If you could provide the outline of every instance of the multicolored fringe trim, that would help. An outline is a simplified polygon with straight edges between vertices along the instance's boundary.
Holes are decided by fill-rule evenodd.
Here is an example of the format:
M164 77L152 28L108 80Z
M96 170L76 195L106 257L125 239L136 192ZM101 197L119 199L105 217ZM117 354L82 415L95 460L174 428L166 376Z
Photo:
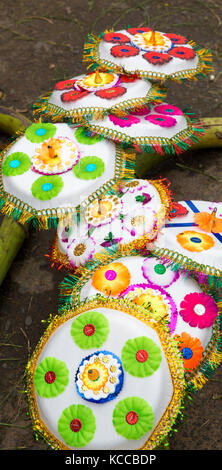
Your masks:
M212 72L213 71L212 62L212 54L210 50L202 48L193 41L187 42L194 50L198 56L199 62L196 68L179 71L171 74L164 74L160 72L155 72L140 70L136 70L128 72L124 69L113 62L100 58L99 53L99 45L105 33L114 32L116 31L114 29L105 31L97 36L93 34L88 34L88 41L84 44L83 61L91 63L87 68L91 71L93 71L100 67L104 70L114 72L120 74L135 74L141 78L149 79L154 81L158 81L162 83L166 80L170 79L177 82L193 80L196 80Z
M211 288L218 288L222 287L222 271L211 266L207 265L200 264L189 258L175 251L171 250L167 248L152 248L152 242L149 248L151 255L155 256L166 262L171 269L175 271L179 271L188 277L194 274L201 285L207 285Z
M29 405L29 412L32 423L34 433L42 438L53 448L57 450L69 450L69 448L63 443L47 428L40 415L35 391L34 380L34 375L38 360L43 349L49 339L56 329L70 319L88 310L103 307L121 311L137 318L149 326L154 329L160 340L168 366L170 371L173 391L172 396L166 411L163 414L146 442L140 449L149 450L154 449L160 446L165 440L168 434L173 431L173 427L179 416L182 416L183 403L186 397L186 387L182 362L178 350L177 345L175 341L169 341L169 334L168 329L154 320L147 310L145 315L143 308L131 304L133 303L127 300L108 298L101 296L95 298L91 298L86 302L79 302L76 306L74 310L65 310L61 316L57 315L49 317L48 326L42 337L39 341L26 366L26 379L27 387L26 391Z
M2 165L4 157L15 141L19 139L23 135L25 131L21 131L13 140L9 145L4 148L0 155L0 212L5 215L10 216L22 225L28 224L35 229L43 230L47 230L52 228L56 228L60 220L64 219L64 217L71 214L80 212L80 206L63 208L52 208L38 211L26 203L11 194L6 192L4 188L2 170ZM136 156L135 150L127 153L120 146L116 145L115 177L108 181L102 186L92 193L81 205L82 208L109 189L119 179L130 179L135 176Z
M191 111L185 111L184 115L187 121L188 127L171 138L156 137L152 136L148 137L131 137L128 135L121 132L98 125L90 124L87 119L83 124L92 136L96 135L100 135L105 138L116 142L126 149L133 147L138 153L145 152L155 152L159 154L168 156L179 155L190 149L193 145L198 143L200 139L205 133L203 125L194 115Z
M102 119L109 114L113 114L124 117L131 112L136 112L143 106L152 101L154 103L161 103L166 97L167 92L166 88L157 85L153 85L145 97L126 100L118 104L106 108L92 107L83 107L83 108L67 110L54 104L48 102L52 93L51 91L46 95L39 98L33 105L33 115L40 115L43 119L47 120L49 119L54 122L63 122L67 121L74 123L81 123L86 118L90 120L98 120Z

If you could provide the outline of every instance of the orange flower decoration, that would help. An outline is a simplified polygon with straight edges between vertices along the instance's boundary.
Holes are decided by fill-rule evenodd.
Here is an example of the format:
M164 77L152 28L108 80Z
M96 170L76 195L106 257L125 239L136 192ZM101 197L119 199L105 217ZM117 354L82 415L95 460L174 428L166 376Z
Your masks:
M198 365L202 358L202 356L204 349L199 339L191 337L188 333L184 332L180 335L176 335L174 338L179 342L178 347L180 352L181 352L183 360L184 368L188 370L191 370L198 366Z
M114 296L118 294L129 286L131 277L129 270L121 263L117 262L115 263L111 263L100 268L96 271L92 277L92 286L99 291L108 295L112 295Z
M193 231L186 231L182 232L177 235L177 240L180 245L185 249L192 252L201 252L205 250L207 250L213 247L214 245L214 241L212 237L206 234L203 234L199 232Z
M199 226L201 230L208 232L212 232L217 233L222 232L222 219L220 218L215 217L215 213L214 212L211 214L207 212L199 212L194 215L194 219L195 223Z

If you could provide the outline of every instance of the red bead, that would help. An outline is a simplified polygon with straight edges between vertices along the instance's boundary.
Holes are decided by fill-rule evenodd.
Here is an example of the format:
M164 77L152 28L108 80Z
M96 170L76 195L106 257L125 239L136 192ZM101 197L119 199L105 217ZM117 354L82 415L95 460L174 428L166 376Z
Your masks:
M137 413L135 411L132 411L128 412L126 416L126 420L128 424L133 425L137 423L139 418Z
M142 349L138 351L137 350L136 357L137 361L141 363L146 362L148 358L148 354L146 350L142 350Z
M54 383L56 379L56 375L55 372L51 371L47 371L49 372L46 372L45 377L45 381L49 384L50 384Z
M83 331L86 336L92 336L95 332L95 326L92 324L88 324L84 327Z
M79 419L75 418L77 419L73 419L70 424L70 429L74 432L79 432L81 430L82 426L82 422Z

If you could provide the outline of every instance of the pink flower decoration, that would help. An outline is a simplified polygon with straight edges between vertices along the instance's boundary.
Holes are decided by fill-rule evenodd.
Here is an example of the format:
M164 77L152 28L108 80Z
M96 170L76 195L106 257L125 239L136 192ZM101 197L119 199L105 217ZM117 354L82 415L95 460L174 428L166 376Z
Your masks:
M119 117L110 114L109 117L110 121L111 121L116 125L117 125L121 127L129 127L140 122L140 120L134 116L130 115L123 117Z
M153 114L149 115L144 117L146 118L143 118L153 124L158 125L161 127L172 127L176 125L177 121L172 117L168 116L164 116L160 114Z
M162 105L158 105L154 108L155 112L160 113L166 115L183 115L183 112L177 107L172 105L164 104L160 104Z
M218 313L218 307L217 305L211 296L205 293L192 293L186 295L180 305L180 314L184 321L188 323L191 327L197 327L201 329L209 327L213 324Z

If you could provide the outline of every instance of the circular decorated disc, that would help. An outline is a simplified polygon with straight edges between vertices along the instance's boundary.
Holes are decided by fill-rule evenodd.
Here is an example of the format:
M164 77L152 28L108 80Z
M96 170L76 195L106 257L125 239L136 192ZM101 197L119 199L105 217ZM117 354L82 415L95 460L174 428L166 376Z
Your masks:
M118 31L110 31L102 33L97 37L90 35L84 49L84 60L91 63L95 70L95 65L109 71L128 74L136 74L141 77L150 79L163 81L167 79L176 80L190 79L208 74L212 69L212 59L210 51L199 47L193 41L189 41L183 36L172 33L166 33L152 30L148 27L130 28Z
M57 265L65 267L72 270L96 254L105 250L115 249L119 245L124 250L126 245L131 245L137 247L145 246L148 240L152 240L163 224L171 206L171 198L167 180L141 180L133 179L128 181L119 181L117 185L105 194L102 198L96 199L86 207L85 211L82 212L82 219L78 226L75 221L65 219L59 224L53 244L49 251L49 257L51 261Z
M63 450L84 448L84 450L123 449L151 449L158 445L171 429L182 404L185 384L183 366L176 344L165 327L154 320L148 314L144 315L143 310L126 302L101 297L79 305L76 309L67 310L65 314L53 319L37 346L27 366L28 395L31 415L34 425L34 429L42 435L52 447Z
M22 223L32 219L39 220L41 227L45 227L49 223L69 213L74 213L80 205L93 200L97 196L110 187L116 179L133 177L133 162L136 156L132 153L125 154L120 147L100 137L90 137L82 127L77 127L62 123L55 124L49 123L34 123L25 130L23 135L3 150L1 155L0 172L0 186L1 208L3 213L11 214Z
M164 228L158 235L151 249L155 255L176 263L183 269L187 271L193 271L198 274L200 281L209 281L217 283L217 280L222 278L222 203L218 202L191 200L186 200L174 204Z
M147 257L146 253L138 250L129 250L128 256L123 256L120 251L115 254L100 255L100 261L91 262L78 269L75 276L70 275L67 294L67 282L62 283L60 289L60 306L61 310L68 305L75 305L76 299L83 300L99 294L109 297L129 299L134 305L138 305L152 313L152 317L167 324L172 336L178 340L178 348L183 344L181 348L187 382L190 387L198 390L205 383L212 372L218 367L222 359L222 351L220 343L221 319L221 305L214 293L203 288L194 278L185 276L167 266L167 262L152 256Z
M45 97L41 97L34 105L34 113L49 118L51 117L54 122L64 120L69 117L75 122L79 122L85 118L90 118L94 119L102 118L109 113L119 113L123 115L128 113L128 111L140 108L151 101L161 102L166 97L166 91L164 88L135 76L119 75L114 73L98 71L75 77L69 80L60 81L55 85L54 90Z
M103 119L94 119L86 118L84 125L93 135L101 135L106 138L114 141L120 143L125 146L133 146L138 151L153 151L164 154L166 153L179 154L190 147L204 131L201 127L201 123L177 107L165 102L161 104L157 104L152 102L137 111L133 111L125 116L119 116L110 113Z

